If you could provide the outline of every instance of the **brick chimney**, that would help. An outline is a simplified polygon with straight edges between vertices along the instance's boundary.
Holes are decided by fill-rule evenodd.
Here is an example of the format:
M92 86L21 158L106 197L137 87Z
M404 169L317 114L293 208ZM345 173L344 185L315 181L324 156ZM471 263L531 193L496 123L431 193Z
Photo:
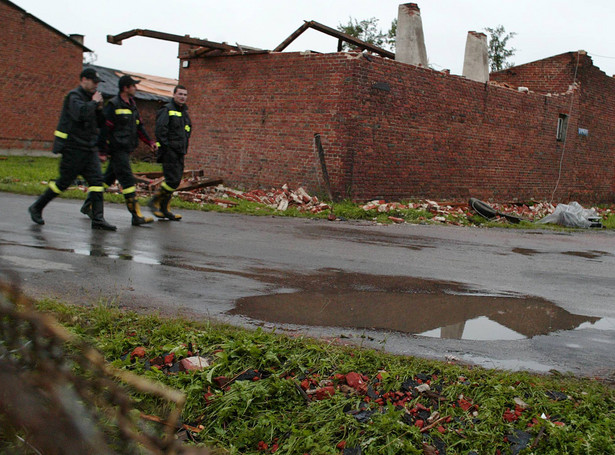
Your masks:
M406 4L400 4L398 10L398 18L396 42L396 53L395 60L414 65L428 67L428 61L426 51L420 10L417 4L413 3Z
M69 37L71 38L82 45L84 45L84 35L80 34L70 34Z

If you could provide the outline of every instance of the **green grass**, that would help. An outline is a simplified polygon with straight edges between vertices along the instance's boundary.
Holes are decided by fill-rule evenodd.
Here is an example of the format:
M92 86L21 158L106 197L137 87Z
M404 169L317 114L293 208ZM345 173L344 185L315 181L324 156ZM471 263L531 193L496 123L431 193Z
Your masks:
M214 324L125 312L108 305L87 308L71 306L51 301L42 301L39 308L54 314L69 329L95 346L115 365L184 391L188 399L182 418L185 423L204 428L195 436L197 441L221 447L234 454L271 453L272 444L278 444L277 454L340 454L338 444L344 440L347 448L361 447L364 454L423 454L423 442L431 445L446 444L448 454L467 454L473 451L479 454L511 453L511 443L506 439L517 431L524 432L536 446L520 454L615 454L615 389L596 380L577 378L561 374L539 375L488 370L387 354L379 351L340 346L302 337L290 337L258 330L251 331ZM406 379L429 380L435 395L418 394L398 407L386 399L379 404L361 394L344 394L337 388L349 371L362 374L373 389L380 393L399 391ZM146 360L173 352L178 359L188 354L188 346L197 354L213 359L212 365L204 370L170 374L146 367L144 359L130 360L129 352L140 345L146 349ZM297 384L317 384L325 379L337 389L333 397L307 402L297 391ZM445 420L431 430L421 433L416 423L421 405L429 414L437 410ZM259 381L238 380L220 388L219 377L234 378L249 368L268 373ZM164 413L157 401L145 396L138 396L142 412L157 415ZM361 406L374 413L363 423L351 414ZM528 404L527 409L514 414L516 397ZM475 407L476 415L462 407L461 395ZM559 402L548 395L552 392L562 392L564 399ZM268 444L269 450L259 450L259 445Z
M58 175L58 158L46 157L10 156L0 162L0 191L32 195L40 195L46 187L40 182L54 180ZM323 219L330 215L328 211L318 213L302 212L292 205L285 211L279 211L268 206L240 199L228 199L238 205L226 208L210 203L202 204L184 201L173 197L172 206L183 209L245 214L261 216L278 216ZM386 213L380 213L376 210L363 211L362 205L347 200L332 204L333 211L338 218L350 220L364 220L377 222L383 224L391 224L390 216L400 218L409 223L431 223L434 215L427 211L411 209L394 210ZM572 230L568 228L554 225L542 225L524 221L518 224L491 222L479 216L466 217L465 214L447 216L448 220L464 226L498 227L520 229ZM134 172L161 171L160 164L135 161L132 166ZM76 188L63 192L60 197L75 199L85 199L86 193ZM123 196L119 194L105 193L104 197L106 202L121 203L125 202ZM615 213L602 221L606 229L615 229ZM145 202L145 198L140 198L141 203Z

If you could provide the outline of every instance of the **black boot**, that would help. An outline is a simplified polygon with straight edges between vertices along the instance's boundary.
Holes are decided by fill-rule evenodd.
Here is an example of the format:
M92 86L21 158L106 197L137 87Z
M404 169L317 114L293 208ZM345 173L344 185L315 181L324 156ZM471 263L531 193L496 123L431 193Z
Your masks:
M172 221L178 221L182 219L182 215L172 213L169 209L170 207L170 203L173 193L165 191L165 194L161 200L160 203L161 210L164 215L164 217Z
M167 193L163 188L159 188L156 192L152 198L148 203L148 206L154 215L155 216L160 219L165 218L165 216L161 208L161 201Z
M45 223L42 217L42 212L45 206L53 199L58 195L55 192L49 188L33 203L28 209L30 215L33 222L40 225L44 225Z
M92 193L88 192L86 199L80 209L80 212L87 216L92 220L93 219L92 204L92 199L91 194Z
M132 215L132 226L139 226L153 222L153 218L149 217L145 217L142 215L138 201L137 201L135 193L132 193L124 195L127 207L129 211Z
M91 192L92 204L92 210L93 216L91 225L92 229L115 231L117 230L117 227L110 224L104 219L103 215L104 211L103 204L103 193L99 192Z

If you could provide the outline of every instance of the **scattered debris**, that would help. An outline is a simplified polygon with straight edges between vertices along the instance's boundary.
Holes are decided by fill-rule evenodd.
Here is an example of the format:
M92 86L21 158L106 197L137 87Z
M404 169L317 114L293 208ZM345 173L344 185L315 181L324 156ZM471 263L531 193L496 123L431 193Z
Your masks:
M517 455L524 449L528 446L532 435L522 430L515 430L513 434L507 436L506 438L511 445L511 450L513 455Z
M411 210L427 212L425 216L412 217L412 221L421 222L429 221L452 225L468 225L477 214L493 222L518 224L522 221L535 222L552 222L549 216L577 203L554 205L545 201L494 203L488 204L472 197L469 202L422 200L411 202L388 202L384 200L372 200L360 206L364 211L372 213L374 221L378 215L385 214L390 222L398 224L407 222L407 211ZM329 212L328 219L332 221L345 219L334 215L332 206L311 195L303 188L292 189L286 184L280 188L260 189L242 191L224 186L221 178L206 177L203 170L187 170L177 192L178 197L184 201L202 204L215 204L223 208L231 208L239 205L243 200L263 205L274 210L283 211L293 208L300 212L314 214ZM135 173L137 184L138 195L148 195L155 191L164 180L161 172ZM588 227L602 227L601 220L605 219L615 211L614 207L606 208L591 207L582 213L590 213ZM121 193L121 187L113 185L106 191L114 193ZM77 187L85 192L87 188L84 182L79 181Z
M546 394L550 399L557 401L563 401L568 399L568 395L562 392L558 391L547 391Z
M182 359L180 362L180 371L201 370L210 366L210 363L208 359L203 357L197 356L192 356Z
M273 188L267 191L259 189L245 192L225 187L220 184L213 188L203 188L198 191L186 192L178 192L179 197L190 202L205 203L213 203L223 206L227 206L238 205L229 198L239 199L262 204L274 209L281 211L285 211L290 207L294 207L303 212L318 213L331 210L331 206L322 202L315 196L311 196L301 187L293 191L286 184L278 189Z
M601 217L595 209L584 209L578 202L572 202L569 204L559 204L553 213L538 221L540 223L553 223L569 227L592 228L602 228Z

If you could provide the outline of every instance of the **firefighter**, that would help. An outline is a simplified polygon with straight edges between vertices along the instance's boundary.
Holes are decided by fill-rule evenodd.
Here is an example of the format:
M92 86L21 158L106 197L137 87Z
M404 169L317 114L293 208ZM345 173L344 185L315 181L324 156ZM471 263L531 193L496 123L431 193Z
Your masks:
M143 216L136 198L135 180L132 171L130 161L130 154L136 149L139 139L150 147L151 152L157 151L157 145L149 137L145 129L138 111L134 97L137 90L136 85L140 82L127 75L120 77L118 84L119 90L118 95L110 99L103 110L105 121L105 126L103 130L103 142L108 147L109 163L104 175L104 185L108 186L119 180L128 210L132 215L132 225L137 226L153 222L153 218ZM92 200L89 195L81 209L82 213L92 217Z
M185 153L187 153L192 126L186 103L188 92L184 86L178 85L174 88L173 99L157 112L156 127L155 132L158 145L157 162L162 163L164 179L159 189L148 204L154 215L158 218L164 218L178 222L182 217L177 214L173 214L169 209L170 201L174 192L180 184L183 174Z
M103 215L103 181L99 157L96 148L98 129L105 123L102 112L103 104L103 97L97 90L98 85L101 80L97 72L91 68L87 68L80 73L80 85L68 93L65 98L54 140L53 152L62 154L59 166L59 177L50 183L48 189L28 208L32 221L40 225L45 224L41 214L47 204L71 185L79 174L88 182L89 196L92 202L92 218L91 225L92 229L114 231L118 228L106 222Z

